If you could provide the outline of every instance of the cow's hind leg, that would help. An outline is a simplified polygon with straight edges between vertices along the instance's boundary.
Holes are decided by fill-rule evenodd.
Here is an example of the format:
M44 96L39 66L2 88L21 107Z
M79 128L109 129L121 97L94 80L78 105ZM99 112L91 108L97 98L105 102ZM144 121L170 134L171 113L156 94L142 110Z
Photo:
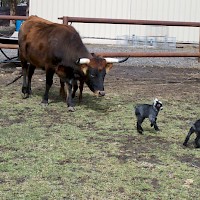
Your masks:
M35 66L30 64L28 68L28 82L27 91L28 95L31 95L32 94L31 87L31 83L32 77L34 73L36 67Z
M49 104L48 103L49 91L53 83L53 80L54 70L53 70L49 68L49 69L46 70L46 86L45 91L42 102L41 103L45 105Z
M27 61L21 58L19 59L21 59L22 71L23 79L22 88L23 98L27 98L29 97L28 86L28 75L27 77L28 71L28 66Z

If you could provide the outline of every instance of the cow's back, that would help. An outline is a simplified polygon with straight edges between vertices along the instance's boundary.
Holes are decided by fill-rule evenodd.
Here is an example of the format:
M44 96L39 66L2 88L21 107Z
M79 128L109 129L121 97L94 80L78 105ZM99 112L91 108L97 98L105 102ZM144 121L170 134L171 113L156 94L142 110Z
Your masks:
M83 44L81 39L78 33L72 26L68 26L61 24L54 23L36 16L31 16L23 23L20 29L19 34L19 42L20 58L25 60L29 62L37 67L43 67L51 65L62 65L71 66L75 65L76 60L81 57L88 57L89 53Z

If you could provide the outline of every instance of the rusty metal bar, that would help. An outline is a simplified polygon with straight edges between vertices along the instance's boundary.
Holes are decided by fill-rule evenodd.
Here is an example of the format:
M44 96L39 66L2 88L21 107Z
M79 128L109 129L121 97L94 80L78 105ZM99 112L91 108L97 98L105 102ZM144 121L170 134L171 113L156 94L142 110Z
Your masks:
M5 49L18 49L19 47L19 45L15 44L4 44L0 43L0 48Z
M181 26L196 27L200 27L200 22L190 22L172 21L164 21L146 20L137 20L121 19L103 18L92 18L78 17L74 17L65 16L57 18L63 20L63 23L66 24L69 22L87 23L96 23L113 24L125 24L146 25L153 25L170 26Z
M153 53L149 52L99 52L94 54L105 57L136 57L200 57L200 52L195 53L185 52L151 52Z
M0 20L25 20L29 17L25 16L18 16L4 15L0 15Z
M74 17L65 16L57 18L63 20L63 24L67 24L66 25L70 22L85 23L95 23L114 24L122 24L131 25L129 24L136 25L151 25L170 26L179 26L196 27L200 27L200 22L191 22L171 21L165 21L145 20L139 20L119 19L99 18L95 18L75 17ZM113 53L107 52L101 52L96 54L103 56L116 57L128 57L126 56L135 57L198 57L198 61L200 62L200 34L199 36L199 52L197 53L179 53L175 52L171 53L167 52L160 52L154 53L156 52L151 53L145 52L117 52Z

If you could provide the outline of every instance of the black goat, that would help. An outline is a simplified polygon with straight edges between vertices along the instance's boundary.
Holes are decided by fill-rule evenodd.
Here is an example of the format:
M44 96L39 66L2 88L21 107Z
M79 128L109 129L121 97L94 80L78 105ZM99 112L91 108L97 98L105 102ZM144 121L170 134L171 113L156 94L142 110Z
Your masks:
M152 105L148 104L140 104L135 107L135 113L137 120L137 131L141 134L143 133L143 129L141 125L145 118L149 118L150 124L151 122L151 127L154 126L154 129L157 131L159 131L159 129L156 122L157 118L157 116L160 110L162 110L162 102L155 98Z
M198 120L193 124L188 133L183 144L185 146L187 146L188 141L191 135L195 132L196 134L195 142L196 148L200 148L200 119Z

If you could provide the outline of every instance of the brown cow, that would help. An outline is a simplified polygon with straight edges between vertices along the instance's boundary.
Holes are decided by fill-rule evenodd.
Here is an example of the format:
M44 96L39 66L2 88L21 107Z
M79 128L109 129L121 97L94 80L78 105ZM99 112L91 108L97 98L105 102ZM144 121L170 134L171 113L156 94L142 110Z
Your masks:
M51 22L36 16L31 16L21 26L19 33L19 55L22 66L23 79L22 92L27 99L31 93L31 81L35 68L41 68L46 70L46 87L42 102L43 104L48 104L48 98L49 90L53 82L53 76L55 72L58 75L62 82L65 82L67 86L67 99L66 99L69 110L73 111L72 100L72 86L76 74L87 84L91 91L100 96L105 96L104 87L104 78L106 74L112 67L114 62L122 62L126 60L119 61L118 59L97 57L90 54L81 39L77 31L71 26ZM29 68L27 63L30 63Z

